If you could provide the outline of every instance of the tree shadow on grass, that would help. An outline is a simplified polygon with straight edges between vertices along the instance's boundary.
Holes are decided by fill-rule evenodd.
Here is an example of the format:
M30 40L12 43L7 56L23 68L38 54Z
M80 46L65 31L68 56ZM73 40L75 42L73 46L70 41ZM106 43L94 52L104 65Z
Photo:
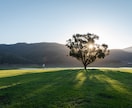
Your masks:
M84 97L89 97L96 98L95 100L93 99L96 104L95 106L92 101L90 102L94 105L92 106L88 106L91 107L97 107L97 103L101 103L98 105L101 107L119 107L126 108L124 107L131 108L132 106L131 102L132 100L132 92L131 94L132 88L132 84L131 77L132 79L132 74L128 72L124 72L116 70L107 69L103 70L99 69L87 69L87 71L82 72L78 72L77 77L76 75L76 80L77 82L75 87L77 88L81 88L85 94L89 94L88 95Z
M94 72L93 70L88 73L90 74L89 76L89 80L93 81L95 83L96 87L97 90L99 90L95 93L97 93L97 98L103 99L101 100L103 101L104 99L109 101L105 102L108 104L112 104L108 102L110 102L110 100L114 100L116 102L112 102L113 105L116 105L116 107L124 107L122 108L128 107L128 108L132 107L131 100L132 102L132 95L131 90L132 92L132 85L131 87L132 83L131 78L132 78L132 74L128 72L124 72L117 70L106 69L104 70L98 69L94 69ZM93 71L93 74L92 72Z
M89 107L96 108L100 107L102 108L111 107L109 108L115 107L130 108L132 105L130 102L132 97L130 92L132 88L131 87L130 88L132 75L130 73L117 71L107 70L93 69L89 69L86 71L77 69L75 70L68 69L70 70L61 70L50 72L37 73L33 73L15 76L12 77L0 78L0 106L6 107L33 108L41 107L48 108L68 108L66 107L73 108L75 107L80 108L85 108Z
M33 103L29 106L35 106L37 101L38 104L37 105L41 105L44 106L44 102L46 106L51 101L49 100L54 100L58 96L59 98L59 94L64 94L64 92L72 87L71 81L72 82L75 78L74 78L76 75L78 71L79 70L60 70L62 71L57 71L40 73L36 73L20 75L11 77L1 78L0 79L0 105L5 105L17 103L21 103L22 105L22 107L24 107L23 105L27 105L22 103L21 102L21 100L25 102L30 101L29 103ZM33 101L34 103L31 102ZM70 84L71 86L69 86ZM34 100L35 99L37 100Z

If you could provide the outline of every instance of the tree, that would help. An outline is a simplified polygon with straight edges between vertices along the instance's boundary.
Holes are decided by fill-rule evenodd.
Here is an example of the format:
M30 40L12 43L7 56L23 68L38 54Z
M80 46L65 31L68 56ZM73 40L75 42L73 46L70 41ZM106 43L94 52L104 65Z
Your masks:
M76 58L77 60L81 61L83 65L85 70L86 70L87 66L91 63L95 61L96 59L100 59L105 57L105 56L109 54L108 45L104 44L100 45L95 43L95 40L99 39L99 36L98 36L94 34L89 33L85 34L79 34L73 35L72 39L70 39L68 40L66 45L70 50L69 55Z

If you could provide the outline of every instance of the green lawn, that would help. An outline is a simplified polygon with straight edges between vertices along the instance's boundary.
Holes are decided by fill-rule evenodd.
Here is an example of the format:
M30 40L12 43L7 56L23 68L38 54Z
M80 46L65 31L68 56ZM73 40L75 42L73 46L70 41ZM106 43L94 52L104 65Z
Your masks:
M132 69L89 69L86 71L79 69L52 69L48 70L0 70L0 108L132 108Z

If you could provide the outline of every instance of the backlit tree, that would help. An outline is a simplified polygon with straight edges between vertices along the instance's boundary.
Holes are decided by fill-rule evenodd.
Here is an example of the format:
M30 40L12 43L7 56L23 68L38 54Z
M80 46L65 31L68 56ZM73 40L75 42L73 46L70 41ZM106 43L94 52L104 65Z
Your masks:
M81 61L83 65L85 70L86 70L86 68L89 64L93 62L97 59L103 58L107 55L109 54L108 45L104 44L100 45L95 43L95 40L99 39L99 36L98 36L94 34L89 33L87 34L77 34L72 36L72 37L73 38L68 40L66 45L70 50L69 55L76 58L77 60Z

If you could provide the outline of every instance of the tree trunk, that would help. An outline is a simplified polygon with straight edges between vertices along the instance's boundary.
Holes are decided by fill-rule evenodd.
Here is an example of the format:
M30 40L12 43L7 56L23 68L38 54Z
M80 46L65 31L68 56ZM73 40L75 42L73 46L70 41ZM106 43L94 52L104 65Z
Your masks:
M86 70L87 66L88 65L84 65L84 69Z
M82 61L85 71L86 70L87 66L86 62L84 62Z

